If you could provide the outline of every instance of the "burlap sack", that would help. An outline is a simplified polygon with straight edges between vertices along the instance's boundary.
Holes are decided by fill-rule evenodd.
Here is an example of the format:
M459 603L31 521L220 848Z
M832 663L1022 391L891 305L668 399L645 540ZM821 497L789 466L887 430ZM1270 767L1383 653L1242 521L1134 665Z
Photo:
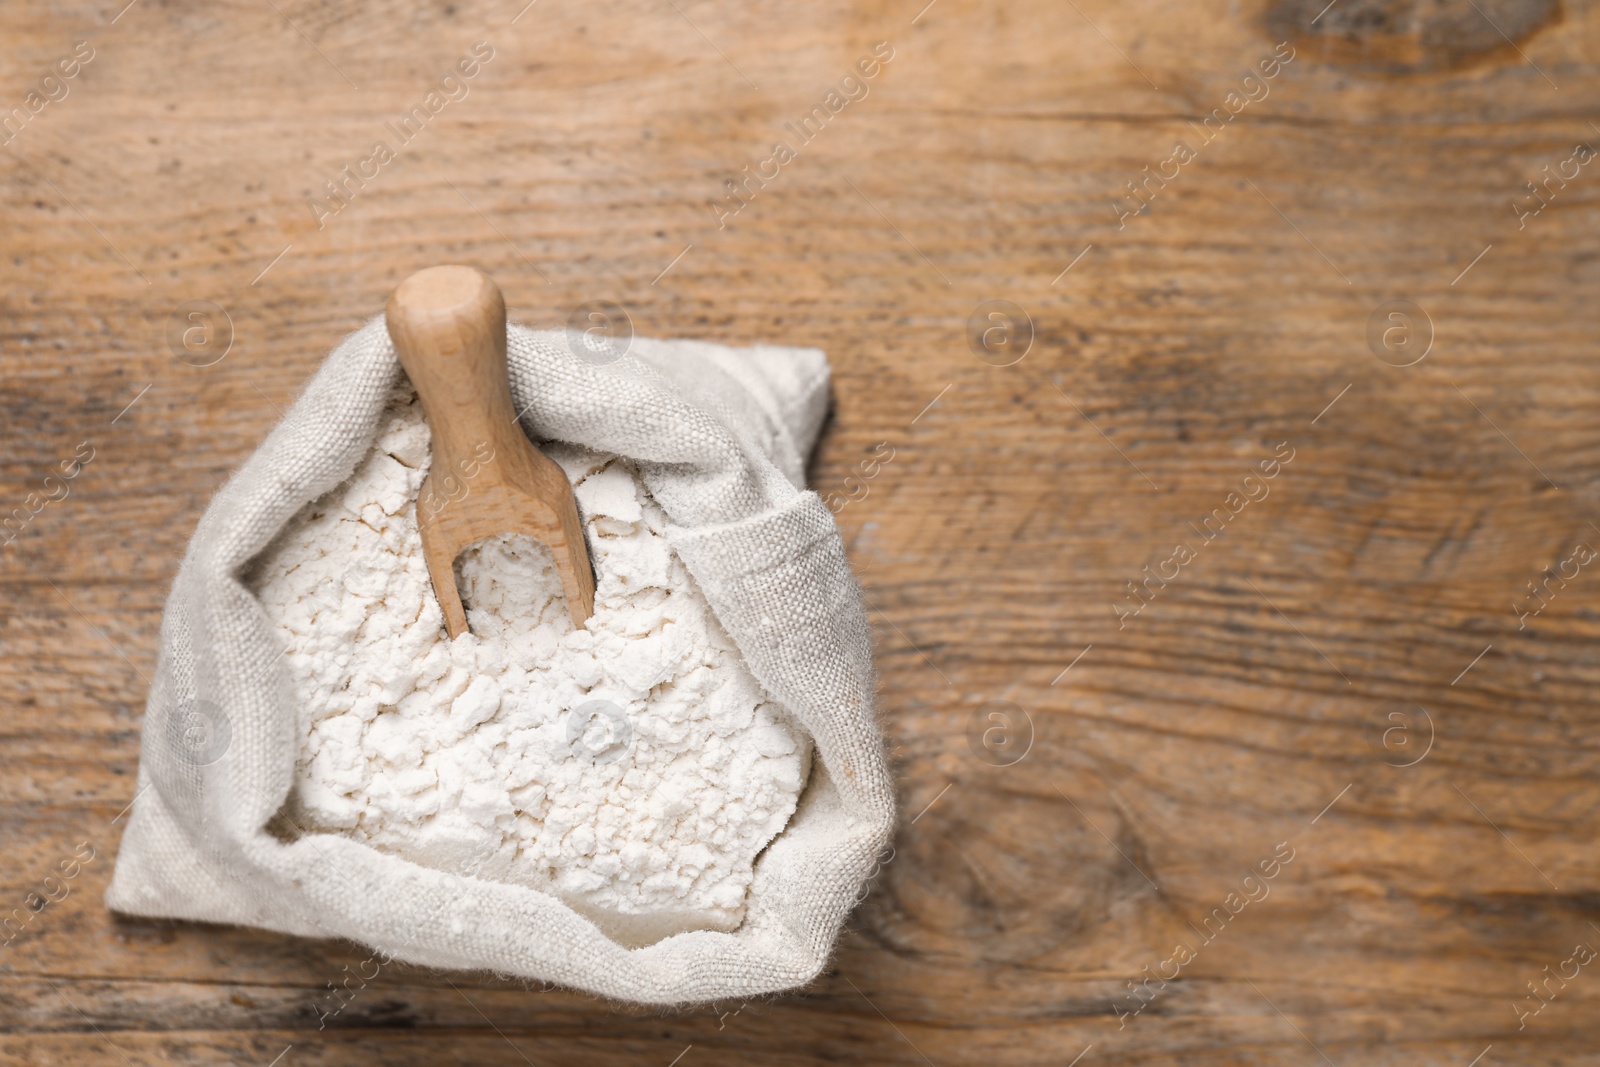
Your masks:
M530 888L426 868L335 834L283 834L268 827L284 804L295 772L297 720L275 630L239 575L301 507L344 481L371 447L386 398L402 372L381 317L340 343L285 419L212 501L192 538L167 603L157 669L145 715L137 796L106 901L117 912L263 927L303 936L352 938L393 959L444 968L486 969L636 1002L674 1004L775 992L803 984L819 972L892 831L893 796L874 713L868 625L830 510L803 486L803 464L826 411L828 369L820 350L637 340L621 359L583 349L577 334L510 328L508 343L512 394L529 434L630 457L673 524L669 538L762 686L814 737L816 758L796 814L757 862L744 922L735 932L685 932L642 948L623 948L557 898Z

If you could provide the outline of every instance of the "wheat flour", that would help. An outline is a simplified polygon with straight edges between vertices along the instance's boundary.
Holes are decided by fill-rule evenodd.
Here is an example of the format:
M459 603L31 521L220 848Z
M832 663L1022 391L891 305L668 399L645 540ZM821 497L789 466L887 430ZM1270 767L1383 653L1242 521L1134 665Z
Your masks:
M457 563L471 632L449 641L428 577L415 518L417 493L429 465L429 433L413 391L403 383L392 398L373 451L346 483L306 508L256 561L247 578L280 633L300 720L296 783L283 817L300 831L340 832L425 865L534 886L556 894L624 943L644 944L683 930L737 928L756 857L789 820L809 770L810 743L782 707L767 699L664 535L666 520L627 461L559 443L543 449L573 480L597 574L595 612L584 630L573 629L549 550L530 538L502 537L470 548Z

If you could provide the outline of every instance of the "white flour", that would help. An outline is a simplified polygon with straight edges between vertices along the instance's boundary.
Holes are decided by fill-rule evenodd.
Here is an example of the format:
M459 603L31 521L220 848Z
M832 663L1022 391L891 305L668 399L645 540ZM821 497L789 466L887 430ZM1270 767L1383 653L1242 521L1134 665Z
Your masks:
M572 478L589 537L597 579L595 612L584 630L574 630L548 548L524 537L490 540L463 553L457 568L471 632L450 642L429 580L415 518L417 492L429 465L429 433L413 391L403 385L391 401L373 451L347 482L304 510L253 565L250 582L289 649L284 656L300 715L299 774L285 814L302 830L340 832L425 865L541 887L558 895L621 940L639 945L687 929L732 929L740 923L755 857L788 822L809 769L810 743L781 707L768 701L664 537L665 519L627 462L569 446L544 447Z

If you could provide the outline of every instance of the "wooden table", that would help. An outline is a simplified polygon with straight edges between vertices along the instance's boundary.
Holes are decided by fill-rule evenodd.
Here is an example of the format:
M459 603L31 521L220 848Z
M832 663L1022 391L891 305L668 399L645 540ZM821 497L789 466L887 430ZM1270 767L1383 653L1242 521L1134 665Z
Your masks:
M3 894L28 917L0 959L0 1058L7 1064L1027 1064L1600 1064L1600 976L1577 960L1599 946L1600 562L1583 562L1600 542L1597 167L1600 36L1588 7L1547 0L1300 0L1192 5L1135 0L841 4L475 0L421 4L30 2L6 9L1 107L24 109L1 156L0 503L28 518L3 557ZM320 1032L311 1006L361 950L248 930L115 919L101 903L131 798L163 598L206 500L254 448L332 344L370 317L407 272L451 260L491 271L522 321L554 327L586 300L622 304L640 334L821 345L835 366L836 409L811 474L837 515L868 596L903 814L894 852L823 977L795 994L676 1013L492 979L393 967ZM32 912L45 875L88 848L65 897ZM471 79L440 83L478 41L493 51ZM879 41L891 60L839 88ZM173 347L168 322L213 328ZM423 106L408 144L388 125ZM47 476L93 451L69 483Z

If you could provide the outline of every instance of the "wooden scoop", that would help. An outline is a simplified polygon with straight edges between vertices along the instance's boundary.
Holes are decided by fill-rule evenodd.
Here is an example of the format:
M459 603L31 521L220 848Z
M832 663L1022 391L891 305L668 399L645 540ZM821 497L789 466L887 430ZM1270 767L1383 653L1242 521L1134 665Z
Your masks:
M574 495L564 471L534 447L520 428L509 389L505 306L499 288L479 270L450 264L413 273L394 291L386 310L387 327L400 360L418 392L432 436L432 464L419 496L417 515L428 570L452 640L469 629L455 580L454 561L471 544L501 533L522 533L544 542L552 551L574 624L581 629L593 612L595 582Z

